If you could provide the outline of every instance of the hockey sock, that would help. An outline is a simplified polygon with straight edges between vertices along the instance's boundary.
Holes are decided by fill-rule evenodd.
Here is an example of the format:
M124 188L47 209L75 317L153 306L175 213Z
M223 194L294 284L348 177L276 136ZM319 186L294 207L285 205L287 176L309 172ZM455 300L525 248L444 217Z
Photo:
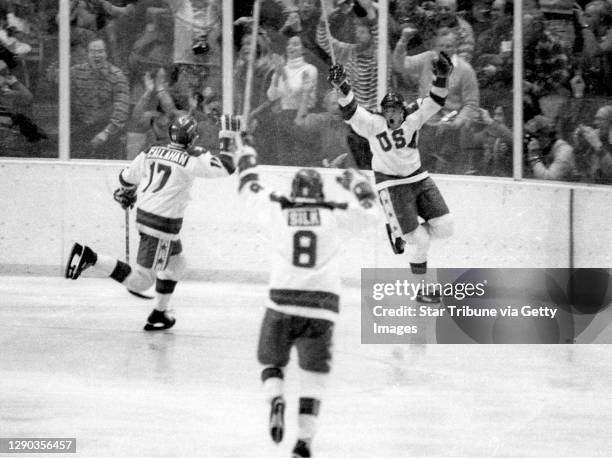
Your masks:
M410 233L404 235L404 238L409 245L413 246L410 254L410 260L411 264L420 264L427 261L429 249L431 244L431 237L423 225L420 225ZM415 272L414 268L412 272Z
M156 291L157 305L155 309L160 311L164 311L167 309L172 293L173 293L177 283L177 281L172 280L160 279L158 278L156 282Z
M313 438L316 432L317 424L317 419L320 407L320 400L316 398L300 397L299 402L298 429L298 439L305 440L307 442Z
M266 400L270 401L276 397L283 394L284 381L284 377L283 370L277 367L265 367L261 374L261 378L263 383L264 391L266 395Z
M121 283L125 280L131 271L131 269L129 265L114 258L106 255L102 255L98 254L97 261L95 264L96 269L115 280Z

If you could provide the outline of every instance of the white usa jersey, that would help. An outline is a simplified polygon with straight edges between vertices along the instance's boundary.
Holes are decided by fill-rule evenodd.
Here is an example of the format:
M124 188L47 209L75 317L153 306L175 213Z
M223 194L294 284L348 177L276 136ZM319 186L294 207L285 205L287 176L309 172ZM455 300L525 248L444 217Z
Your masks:
M378 221L380 217L378 207L363 208L355 199L340 203L332 202L296 202L270 191L259 181L254 169L250 169L242 179L239 193L246 199L249 209L254 212L261 225L268 228L270 240L272 244L271 251L270 299L268 307L290 314L302 316L334 320L339 310L339 302L341 262L339 254L344 238L338 228L360 228Z
M176 240L181 229L185 210L190 198L190 190L196 177L226 177L233 171L233 167L224 157L214 156L208 152L195 156L188 153L182 146L173 144L162 146L152 146L138 155L128 167L121 172L119 178L123 186L138 184L137 205L137 212L136 219L139 231L157 237Z
M353 128L356 133L367 139L372 153L372 169L376 172L394 176L406 177L416 172L421 166L420 154L417 148L418 132L429 119L442 108L445 96L435 94L435 99L431 97L424 98L415 111L408 115L399 128L392 130L387 127L387 122L382 115L370 112L357 104L351 92L348 97L339 99L346 122ZM446 94L446 89L434 88L437 92Z

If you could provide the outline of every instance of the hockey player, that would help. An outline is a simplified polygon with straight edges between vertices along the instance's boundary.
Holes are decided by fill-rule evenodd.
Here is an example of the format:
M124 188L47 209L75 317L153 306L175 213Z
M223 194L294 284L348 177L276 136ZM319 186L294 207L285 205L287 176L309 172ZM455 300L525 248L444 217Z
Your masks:
M423 282L427 268L428 250L432 239L449 237L453 230L448 207L434 182L422 167L417 145L419 128L444 106L447 93L447 80L454 66L447 55L442 52L433 62L434 79L429 96L410 105L406 105L401 94L391 92L385 95L381 103L381 114L372 113L357 104L342 65L335 65L330 68L329 80L339 93L339 103L345 120L357 133L367 139L373 153L372 166L375 175L376 187L387 219L387 230L394 253L403 253L405 242L415 247L409 259L412 272ZM419 293L418 300L424 302L439 302L439 292L424 290ZM419 216L425 221L419 224Z
M136 265L132 267L126 263L106 255L96 253L89 247L78 243L74 244L67 264L65 278L77 279L84 270L92 266L134 291L138 292L146 290L155 282L156 306L148 317L144 330L151 331L169 329L175 324L175 319L168 309L170 298L186 267L179 234L182 226L184 212L190 197L190 190L196 177L226 177L234 172L233 157L227 149L217 156L193 146L197 136L197 122L192 116L184 115L174 119L169 128L170 144L163 146L152 146L138 155L129 166L119 173L120 186L114 193L114 199L125 209L134 205L138 197L136 220L140 238Z
M300 371L300 391L297 441L293 450L293 457L310 457L311 442L315 433L318 414L330 367L333 327L339 310L340 272L339 252L344 240L338 232L338 226L358 227L379 221L380 213L373 188L365 177L356 172L347 170L337 180L357 198L343 202L333 202L325 199L322 176L315 169L300 169L293 179L289 197L282 196L267 188L258 178L256 152L249 145L238 148L236 159L239 176L239 193L261 219L260 223L269 229L273 245L269 297L259 336L258 359L263 366L261 376L266 394L271 405L269 423L271 438L278 443L283 439L285 402L283 395L284 369L288 363L292 346L296 346Z

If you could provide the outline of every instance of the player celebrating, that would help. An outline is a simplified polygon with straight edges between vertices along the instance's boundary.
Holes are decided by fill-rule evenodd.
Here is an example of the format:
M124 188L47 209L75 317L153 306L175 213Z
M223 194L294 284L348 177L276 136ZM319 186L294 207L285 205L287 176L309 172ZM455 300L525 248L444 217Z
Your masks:
M349 202L332 202L325 199L322 178L315 169L300 169L292 181L290 197L286 197L269 190L259 180L255 150L248 146L241 146L236 153L240 180L239 193L269 229L274 243L268 305L261 327L258 348L258 360L264 367L261 376L266 393L271 404L269 424L272 439L278 443L283 439L285 402L283 395L284 369L288 363L292 346L296 346L300 371L300 391L297 441L293 450L293 457L310 457L310 446L314 435L322 396L330 369L331 349L333 326L339 310L340 270L339 250L344 241L337 230L339 226L353 228L378 221L379 212L374 191L366 178L354 171L347 171L337 179L345 189L350 190L357 199Z
M114 198L125 210L136 202L138 189L138 200L136 220L140 236L136 267L132 267L126 263L105 255L95 253L90 247L75 243L68 261L65 274L66 278L77 279L84 269L94 266L136 293L147 289L156 281L156 306L149 316L143 329L150 331L169 329L175 324L175 318L167 310L170 298L186 267L179 234L182 226L184 212L190 197L190 189L196 177L225 177L234 172L233 158L227 149L217 157L193 145L197 137L197 121L191 116L185 115L174 119L169 128L171 143L165 146L152 146L138 155L128 167L119 173L120 187L114 193Z
M405 243L412 245L415 249L411 255L410 264L413 273L424 277L427 270L427 257L431 239L449 237L453 230L448 208L436 185L421 166L420 155L417 148L418 130L444 105L447 92L447 80L454 66L447 55L442 52L432 63L435 77L428 97L407 106L400 94L391 92L385 95L381 103L381 114L372 113L357 104L342 65L335 65L330 68L329 80L339 93L339 103L345 120L360 135L368 140L373 155L372 166L375 176L376 186L387 220L387 230L394 253L403 253ZM419 292L418 300L425 302L439 302L439 293L426 290ZM424 220L424 224L419 224L418 216Z

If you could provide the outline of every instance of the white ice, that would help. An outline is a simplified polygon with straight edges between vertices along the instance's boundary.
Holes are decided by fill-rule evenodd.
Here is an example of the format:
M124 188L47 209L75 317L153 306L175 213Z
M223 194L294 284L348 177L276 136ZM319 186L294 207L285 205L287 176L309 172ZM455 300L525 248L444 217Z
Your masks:
M172 300L178 322L173 330L152 335L141 330L153 303L132 297L119 285L107 279L85 278L73 281L53 277L0 277L0 437L76 437L79 456L288 456L295 440L297 399L296 366L288 367L288 432L280 447L273 444L267 434L268 408L263 400L255 351L266 292L264 284L181 282ZM604 345L419 345L360 345L359 290L347 287L336 331L333 368L312 452L319 456L591 456L612 455L612 347Z

